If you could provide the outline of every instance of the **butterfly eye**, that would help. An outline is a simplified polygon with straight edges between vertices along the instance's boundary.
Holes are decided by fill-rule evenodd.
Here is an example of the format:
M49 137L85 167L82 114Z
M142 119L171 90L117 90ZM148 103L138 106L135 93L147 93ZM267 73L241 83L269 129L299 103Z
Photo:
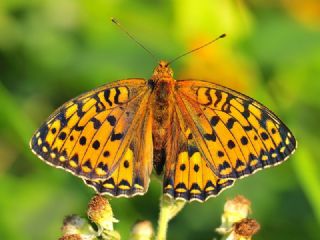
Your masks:
M168 62L161 60L159 63L159 67L162 68L167 68L169 64L168 63Z

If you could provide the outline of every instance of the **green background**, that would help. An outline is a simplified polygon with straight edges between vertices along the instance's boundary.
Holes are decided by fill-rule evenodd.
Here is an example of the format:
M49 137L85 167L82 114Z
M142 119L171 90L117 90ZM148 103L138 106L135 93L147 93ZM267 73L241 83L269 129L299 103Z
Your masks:
M170 224L168 235L169 239L211 239L216 235L214 229L219 226L225 200L241 194L251 200L253 212L251 216L261 223L261 230L254 239L319 239L320 215L320 154L318 150L320 143L320 5L319 0L245 1L236 0L212 1L177 0L173 1L77 0L1 0L0 5L0 210L0 239L56 239L61 235L60 229L64 216L73 213L85 215L87 204L93 193L81 180L66 172L48 166L31 153L28 142L32 134L54 109L75 96L107 82L132 77L149 77L157 63L147 53L128 38L109 20L111 16L118 18L122 24L158 57L170 60L185 51L196 47L225 32L228 37L179 60L173 64L176 79L193 78L211 80L248 94L271 108L289 127L297 138L299 146L293 157L278 167L266 170L239 181L219 196L202 204L194 203L188 204ZM159 198L161 194L161 184L154 179L146 196L129 199L115 199L111 201L115 216L121 221L115 226L125 240L128 236L132 224L139 219L149 219L156 225L159 208Z

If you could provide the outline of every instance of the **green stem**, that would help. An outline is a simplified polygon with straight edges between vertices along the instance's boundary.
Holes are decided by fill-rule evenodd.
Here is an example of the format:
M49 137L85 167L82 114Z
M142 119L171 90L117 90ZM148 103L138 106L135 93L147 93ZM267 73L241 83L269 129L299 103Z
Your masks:
M156 238L156 240L164 240L166 239L166 235L168 227L168 221L169 223L168 216L168 211L162 210L160 212L158 223L158 230Z
M158 229L157 234L155 239L158 240L165 240L166 238L168 226L169 221L179 213L185 205L185 201L176 201L163 196L160 201L160 212L158 222Z

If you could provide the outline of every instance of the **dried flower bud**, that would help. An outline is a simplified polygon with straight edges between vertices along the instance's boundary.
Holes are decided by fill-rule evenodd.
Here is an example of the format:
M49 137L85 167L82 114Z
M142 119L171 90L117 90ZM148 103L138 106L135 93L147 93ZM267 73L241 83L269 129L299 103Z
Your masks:
M234 230L237 235L247 238L250 238L260 230L260 224L256 221L257 220L245 218L247 219L242 219L242 220L234 224Z
M96 234L92 228L85 219L78 217L80 216L74 215L70 215L65 218L63 222L62 231L63 237L60 239L77 240L89 240L94 239L96 238Z
M251 202L247 199L244 197L240 195L239 195L234 198L235 199L229 200L227 201L224 206L224 213L230 215L231 215L236 218L242 219L247 217L250 212L251 214Z
M98 225L104 230L113 231L113 222L118 222L118 220L113 217L113 214L112 209L107 199L106 199L100 195L95 195L91 200L89 203L88 210L87 214L88 214L89 219L94 222Z
M150 240L153 238L154 232L152 224L150 221L145 220L143 221L139 221L135 223L131 231L130 240Z
M216 229L217 232L221 234L225 234L232 231L233 224L240 221L245 218L247 218L248 215L251 211L250 205L251 205L250 201L245 198L246 197L240 196L238 196L233 199L226 202L224 206L224 212L221 218L222 222L220 227Z
M81 236L77 234L70 234L72 235L67 235L60 238L58 239L61 240L82 240Z

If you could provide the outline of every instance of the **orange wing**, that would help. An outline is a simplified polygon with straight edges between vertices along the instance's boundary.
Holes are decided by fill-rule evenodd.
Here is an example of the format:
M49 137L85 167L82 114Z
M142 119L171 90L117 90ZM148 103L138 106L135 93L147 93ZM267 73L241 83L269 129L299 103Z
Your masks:
M122 159L117 167L109 178L102 180L92 180L84 179L85 183L100 193L118 197L124 196L125 197L130 197L144 194L147 190L149 184L150 176L152 169L153 150L152 135L152 119L150 113L151 109L147 109L139 119L140 121L133 134L133 136L128 146Z
M232 90L209 82L189 80L177 81L175 97L175 114L173 120L173 126L167 148L168 156L165 167L164 182L164 193L177 199L204 201L210 197L218 195L222 191L233 184L235 179L249 175L260 169L279 164L290 156L296 148L296 142L293 136L286 126L268 109L256 101L244 95Z
M36 132L29 143L34 153L47 163L56 167L64 169L85 179L95 180L102 179L114 179L116 187L125 190L132 189L136 180L136 189L144 190L148 182L146 176L150 174L152 163L152 157L150 153L143 155L142 153L152 152L152 147L142 150L142 145L137 143L134 136L143 128L144 140L152 145L150 122L150 115L146 105L151 94L144 79L127 79L108 84L84 94L66 103L53 113L49 118ZM139 190L132 190L129 195ZM146 119L142 125L141 118Z
M215 196L228 187L231 187L234 181L230 179L221 179L210 169L204 156L200 151L192 132L185 120L185 113L183 109L181 109L179 105L176 105L172 124L171 132L169 135L167 147L167 157L165 167L163 185L163 193L177 199L192 201L204 201L213 196Z
M215 174L221 178L227 178L234 179L251 174L260 169L275 165L285 160L292 154L296 147L296 141L289 129L285 126L277 116L260 103L240 93L222 86L207 82L190 80L178 81L176 98L180 109L184 109L186 116L186 121L190 128L201 153L209 166Z

